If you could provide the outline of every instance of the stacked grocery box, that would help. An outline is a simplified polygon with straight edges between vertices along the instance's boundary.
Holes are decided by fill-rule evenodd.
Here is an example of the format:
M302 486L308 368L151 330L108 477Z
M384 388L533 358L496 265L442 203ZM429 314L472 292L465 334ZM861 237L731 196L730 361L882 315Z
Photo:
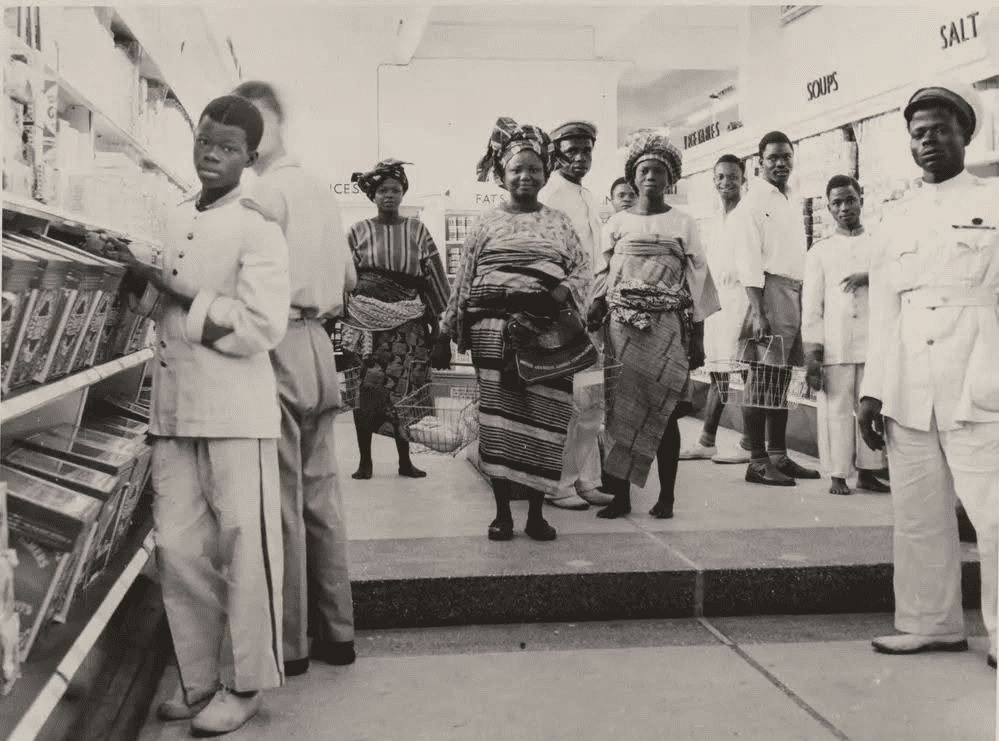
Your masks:
M40 629L50 622L65 622L75 601L90 587L112 559L128 535L149 480L151 468L151 448L147 443L148 407L143 404L121 400L97 403L80 425L58 425L30 435L13 443L0 466L0 479L7 487L12 548L17 552L14 585L21 621L21 658L26 656Z
M129 303L128 287L124 286L125 268L121 264L53 238L6 232L3 236L3 365L2 394L40 382L45 383L89 367L97 362L138 350L147 343L150 320L125 310Z

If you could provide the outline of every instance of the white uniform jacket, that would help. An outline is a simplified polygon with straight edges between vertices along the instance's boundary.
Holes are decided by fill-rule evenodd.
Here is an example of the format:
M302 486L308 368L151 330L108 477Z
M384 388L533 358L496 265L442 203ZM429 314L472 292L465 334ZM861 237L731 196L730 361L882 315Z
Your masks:
M999 321L996 292L999 288L999 183L980 179L965 172L938 185L924 183L921 188L887 214L876 232L870 291L870 340L862 395L883 401L882 414L909 428L928 431L934 414L939 430L953 430L965 422L999 422Z
M824 364L864 364L867 352L869 316L869 288L865 285L852 292L843 291L842 281L854 273L869 273L871 260L871 238L864 232L851 235L838 233L814 245L807 254L802 295L802 339L804 343L818 344L824 347Z
M280 436L280 419L275 378L268 353L284 336L288 323L290 299L287 247L279 225L264 218L256 204L236 189L200 212L195 207L197 194L181 203L171 216L163 257L163 274L170 288L198 292L188 312L166 296L160 298L154 315L157 325L150 432L158 436L230 438L275 438ZM202 333L207 319L233 331L209 345L202 343Z

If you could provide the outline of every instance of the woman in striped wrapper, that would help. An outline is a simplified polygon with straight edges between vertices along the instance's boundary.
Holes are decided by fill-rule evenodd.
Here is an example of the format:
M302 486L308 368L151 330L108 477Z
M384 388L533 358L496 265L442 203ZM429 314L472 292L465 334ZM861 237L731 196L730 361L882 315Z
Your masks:
M529 511L525 533L534 540L553 540L557 533L541 514L545 494L558 491L567 429L572 409L573 377L570 373L528 386L521 380L516 363L517 351L531 341L526 337L569 307L584 308L591 280L590 262L567 215L539 203L538 194L551 172L553 147L547 133L535 127L500 117L493 131L486 154L477 168L480 182L490 175L510 194L503 204L484 212L468 234L452 295L433 354L434 368L448 367L452 336L461 352L470 347L480 393L480 431L479 456L483 472L490 477L498 514L487 530L490 540L509 540L514 536L510 506L511 484L529 488Z
M614 396L607 413L604 470L616 500L596 516L610 519L630 514L630 485L644 486L653 460L657 460L660 483L659 499L649 514L665 520L673 516L674 490L680 446L679 417L683 416L690 371L704 363L703 320L720 308L694 217L665 203L665 192L681 178L681 153L666 137L654 131L637 132L630 145L625 171L639 198L629 210L614 214L606 223L602 240L605 261L598 271L587 322L591 331L605 327L607 359L623 365Z
M438 334L438 317L447 304L451 291L438 250L426 226L416 218L400 216L399 209L409 184L403 165L408 164L387 158L369 172L355 173L352 178L378 209L377 216L353 224L347 237L358 274L357 286L347 302L343 333L343 349L361 368L360 384L354 418L361 460L353 479L369 479L373 476L372 436L376 431L395 438L399 459L399 476L422 478L427 474L411 464L408 441L399 428L393 404L430 382L429 348Z

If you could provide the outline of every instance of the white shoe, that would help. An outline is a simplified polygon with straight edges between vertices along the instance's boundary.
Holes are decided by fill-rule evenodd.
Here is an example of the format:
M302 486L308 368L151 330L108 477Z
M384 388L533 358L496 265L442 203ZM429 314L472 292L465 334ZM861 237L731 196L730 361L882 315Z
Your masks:
M207 705L214 695L214 690L193 691L190 695L190 705L182 684L178 683L173 697L161 703L157 709L157 714L160 719L166 721L173 721L193 718Z
M237 729L259 712L262 704L261 692L256 692L249 696L242 696L235 694L229 689L222 686L215 694L207 706L191 720L191 730L197 733L214 735L228 733Z
M721 464L734 464L749 463L751 460L751 453L740 446L735 447L715 454L710 458L713 462Z
M692 460L709 459L717 454L717 446L704 446L698 443L690 447L684 449L679 452L679 460Z
M883 636L873 640L872 645L877 652L889 654L910 654L934 651L956 652L967 651L969 647L966 639L959 634L940 636L922 636L904 633L897 635Z
M566 496L562 496L558 498L548 498L546 501L551 505L556 507L570 510L583 511L589 509L589 504L574 491Z
M595 488L579 492L579 497L586 501L591 505L598 506L606 506L610 504L614 501L613 495L604 493L599 491Z

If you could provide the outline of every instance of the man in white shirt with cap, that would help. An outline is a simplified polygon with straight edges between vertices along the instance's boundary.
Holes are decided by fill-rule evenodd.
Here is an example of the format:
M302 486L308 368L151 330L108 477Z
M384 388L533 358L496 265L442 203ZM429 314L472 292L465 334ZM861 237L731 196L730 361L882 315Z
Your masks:
M570 121L555 128L550 135L556 150L557 167L539 196L542 203L567 215L572 223L584 250L589 253L595 274L603 259L600 247L602 224L597 203L590 191L581 184L590 169L597 131L593 124L583 121ZM613 497L597 490L601 485L601 459L598 444L599 431L603 418L602 392L592 393L597 387L580 387L574 393L573 413L569 423L564 451L561 490L547 499L551 505L568 509L588 509L589 504L602 506L612 503ZM578 374L577 383L594 375Z
M966 148L978 132L983 116L977 93L967 85L944 83L918 88L904 108L912 156L923 171L922 187L886 215L876 234L870 289L871 312L870 339L859 417L863 437L873 449L887 445L895 510L894 559L895 626L901 634L876 638L872 644L878 652L897 654L967 650L962 608L961 559L954 496L960 498L977 533L981 573L981 608L989 639L988 665L996 666L997 581L997 542L999 538L999 339L999 184L972 176L964 169Z

